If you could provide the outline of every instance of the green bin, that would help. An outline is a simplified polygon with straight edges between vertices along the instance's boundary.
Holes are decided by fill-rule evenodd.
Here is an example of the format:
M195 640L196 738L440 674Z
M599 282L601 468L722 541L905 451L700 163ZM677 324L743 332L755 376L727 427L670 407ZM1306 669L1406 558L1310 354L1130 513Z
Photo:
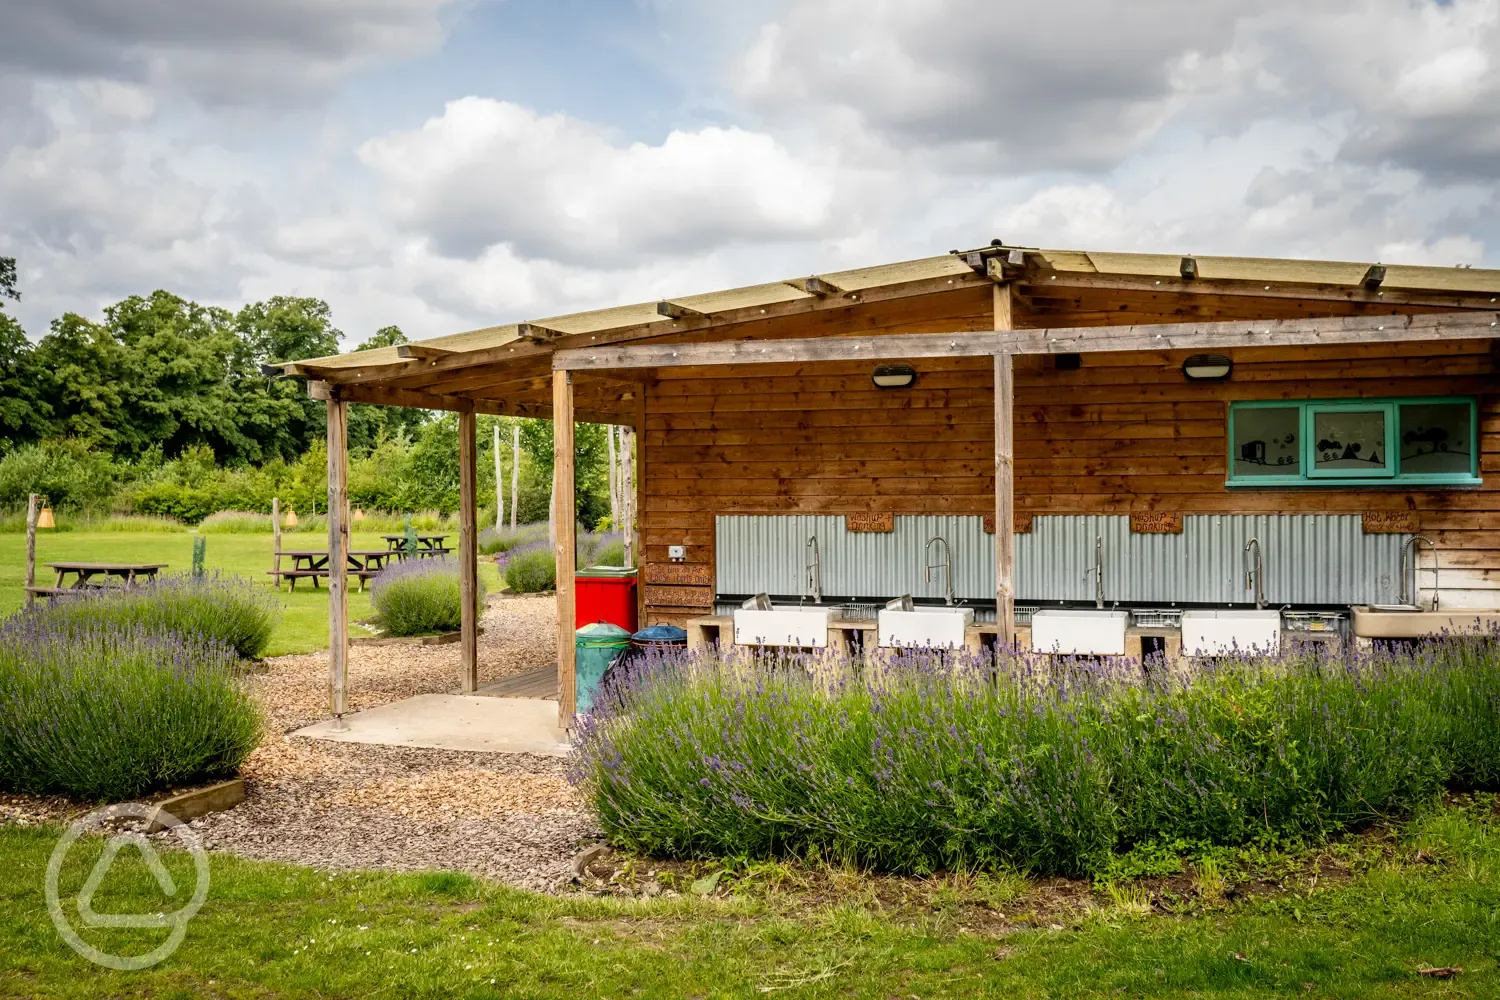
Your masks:
M623 652L630 648L631 633L620 627L601 621L578 628L575 636L576 656L575 675L576 713L584 716L590 712L596 695L608 668Z

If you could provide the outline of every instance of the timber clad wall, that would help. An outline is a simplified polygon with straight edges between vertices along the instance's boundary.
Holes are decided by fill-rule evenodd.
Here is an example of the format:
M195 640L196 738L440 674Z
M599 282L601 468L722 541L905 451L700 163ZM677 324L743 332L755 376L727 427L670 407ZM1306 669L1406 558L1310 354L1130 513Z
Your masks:
M1016 511L1022 513L1414 511L1421 530L1442 548L1442 602L1447 608L1500 606L1500 401L1496 341L1235 350L1232 380L1215 384L1189 384L1179 370L1189 351L1085 355L1078 371L1058 371L1052 358L1016 359ZM713 597L714 517L718 513L862 512L988 514L994 512L992 376L988 358L914 362L920 376L912 390L875 390L868 364L767 365L663 370L647 391L642 558L648 621L679 621L709 611ZM1225 487L1227 400L1426 396L1451 394L1480 397L1482 488L1461 490L1333 489L1230 490ZM989 329L987 301L951 296L957 307L918 322L905 315L887 331ZM668 563L667 545L688 545L686 565ZM1420 586L1432 586L1426 553ZM1119 315L1101 311L1099 322L1119 322ZM1039 310L1017 324L1040 325ZM869 333L874 322L850 330Z

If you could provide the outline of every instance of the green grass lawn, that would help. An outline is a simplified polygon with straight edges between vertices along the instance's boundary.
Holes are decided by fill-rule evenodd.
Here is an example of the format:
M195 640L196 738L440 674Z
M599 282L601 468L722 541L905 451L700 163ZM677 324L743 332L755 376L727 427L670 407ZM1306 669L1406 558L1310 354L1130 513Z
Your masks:
M55 576L43 564L56 559L101 562L165 562L169 567L166 573L191 569L193 535L187 532L165 533L105 532L39 532L37 550L37 583L50 586ZM326 589L301 581L295 594L282 587L283 614L266 654L270 656L324 649L328 643ZM268 571L272 564L272 538L268 534L207 534L205 561L208 569L241 575L270 586ZM25 534L0 533L0 616L11 613L24 605ZM283 536L283 549L327 549L326 535L311 533L290 533ZM359 593L356 583L349 601L351 622L371 615L368 593ZM501 586L492 560L480 558L481 578L492 593ZM385 543L378 534L354 534L352 544L357 549L385 549ZM368 634L355 626L352 635Z
M808 904L770 891L713 899L553 899L451 874L337 874L215 856L209 897L176 954L149 971L126 973L95 968L74 955L59 938L47 916L41 886L56 830L0 828L0 996L78 998L456 997L581 998L604 997L1071 997L1269 997L1373 998L1500 995L1500 827L1491 797L1476 806L1444 809L1414 823L1351 878L1312 885L1302 878L1280 896L1168 915L1138 915L1139 907L1107 906L1059 931L1044 926L991 937L968 931L962 913L933 906L917 918L893 919L852 890L845 899ZM126 849L93 902L96 911L121 913L170 908L134 852ZM89 943L122 954L147 952L166 936L164 930L85 930ZM61 876L64 898L85 880L102 846L98 839L75 845ZM182 898L191 891L192 871L181 855L167 857ZM1423 977L1418 968L1459 965L1466 971L1446 982Z

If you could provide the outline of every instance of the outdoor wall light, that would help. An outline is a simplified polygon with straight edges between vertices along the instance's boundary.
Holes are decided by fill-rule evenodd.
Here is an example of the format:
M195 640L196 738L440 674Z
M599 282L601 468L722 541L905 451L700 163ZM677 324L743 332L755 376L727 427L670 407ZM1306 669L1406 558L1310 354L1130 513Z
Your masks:
M878 365L872 373L872 380L875 386L882 389L893 388L906 388L913 385L916 377L916 370L911 366L906 364Z
M1197 354L1189 357L1183 364L1183 374L1187 379L1197 381L1222 381L1228 378L1232 370L1232 360L1227 356L1215 354Z

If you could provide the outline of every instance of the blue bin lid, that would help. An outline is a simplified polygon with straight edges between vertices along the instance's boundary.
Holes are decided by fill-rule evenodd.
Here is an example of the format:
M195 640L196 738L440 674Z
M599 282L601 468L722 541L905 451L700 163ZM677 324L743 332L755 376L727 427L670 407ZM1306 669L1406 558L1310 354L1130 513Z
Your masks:
M635 633L631 638L636 642L643 643L675 644L686 643L687 635L685 630L676 626L665 624L660 624L647 627Z

